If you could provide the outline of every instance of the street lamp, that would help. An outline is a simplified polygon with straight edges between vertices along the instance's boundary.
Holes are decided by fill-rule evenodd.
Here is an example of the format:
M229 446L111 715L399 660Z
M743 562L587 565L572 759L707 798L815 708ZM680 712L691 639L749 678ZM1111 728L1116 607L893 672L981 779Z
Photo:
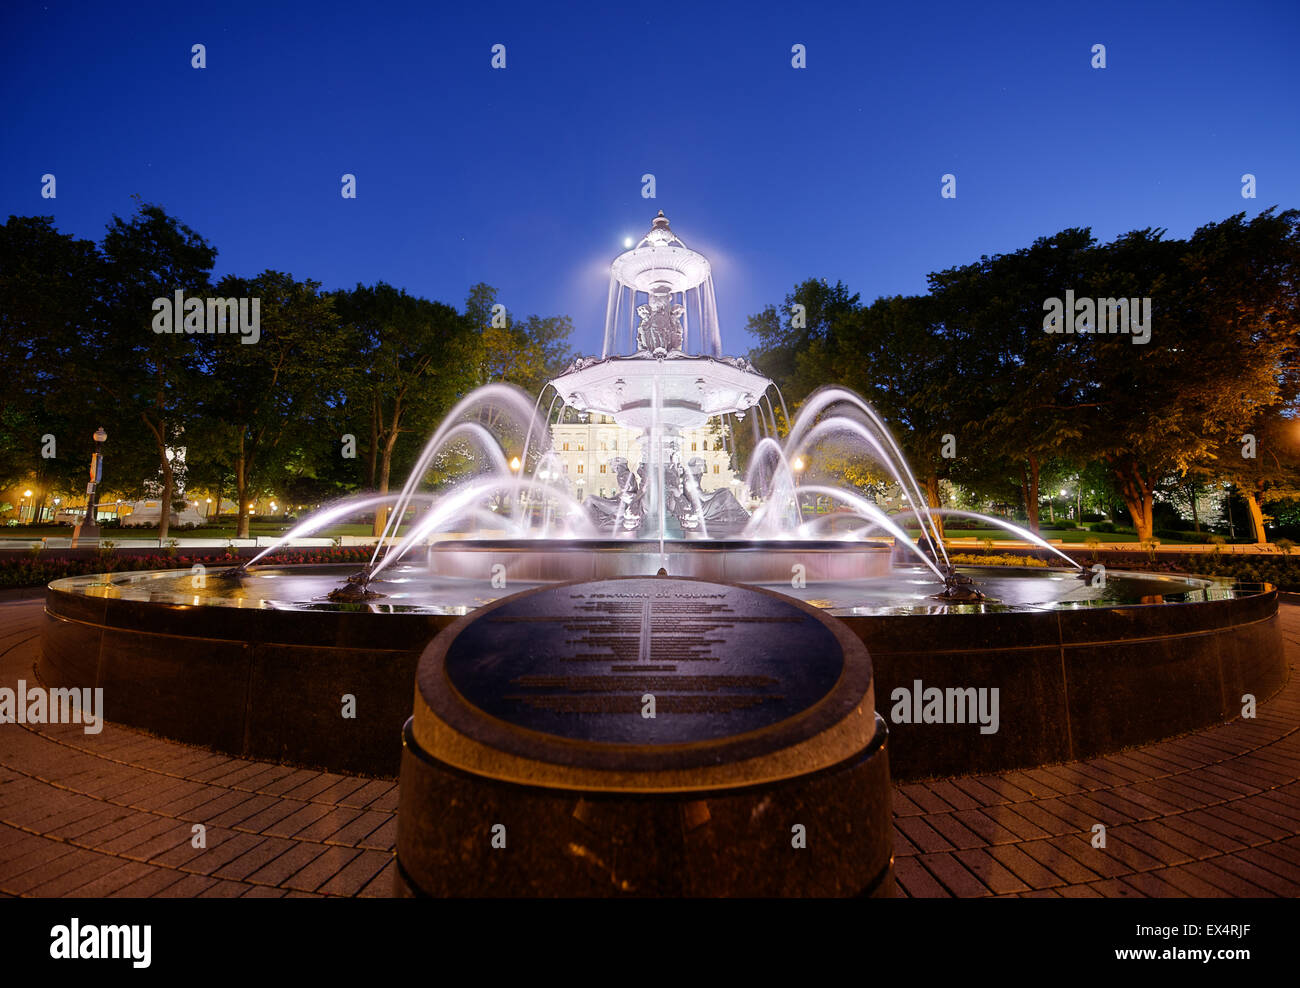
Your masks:
M204 520L206 524L210 518L212 499L209 497L204 500L206 500L206 504Z
M22 522L24 513L27 507L26 502L29 499L33 497L33 491L29 489L24 491L23 500L20 504L19 519L20 523ZM34 504L32 506L34 509Z
M95 449L92 455L89 478L86 490L87 500L86 512L81 521L74 530L71 546L76 547L80 538L99 540L100 532L97 522L98 484L102 481L103 471L103 445L109 437L101 425L92 436L95 442Z

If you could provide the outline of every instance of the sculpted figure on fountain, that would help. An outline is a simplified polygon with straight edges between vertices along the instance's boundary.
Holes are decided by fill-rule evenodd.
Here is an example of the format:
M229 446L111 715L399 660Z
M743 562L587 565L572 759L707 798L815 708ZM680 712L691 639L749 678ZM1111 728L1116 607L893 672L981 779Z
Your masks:
M638 350L655 353L679 351L683 350L684 334L681 318L685 311L684 306L672 302L667 286L661 285L650 293L648 303L639 305L636 311L641 320L637 330Z
M741 530L749 520L749 514L736 498L732 492L724 487L706 493L700 485L708 464L702 458L694 457L688 463L689 472L700 500L704 524L711 536L725 536L735 534Z
M586 498L584 504L590 518L599 530L611 533L625 532L635 532L640 528L643 512L644 486L644 476L632 472L625 457L614 457L610 462L611 471L615 477L618 493L613 497L593 495Z

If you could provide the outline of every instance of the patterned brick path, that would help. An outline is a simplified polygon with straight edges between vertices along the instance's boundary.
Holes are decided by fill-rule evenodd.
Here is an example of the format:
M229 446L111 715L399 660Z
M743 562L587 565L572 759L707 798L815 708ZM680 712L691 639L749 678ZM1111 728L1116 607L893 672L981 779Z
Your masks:
M1256 717L1100 758L993 776L968 777L899 786L895 793L895 863L900 892L915 897L1006 895L1112 897L1300 896L1300 678L1294 674L1300 648L1300 597L1287 594L1279 611L1292 674L1285 688L1258 708ZM1093 848L1093 825L1105 826L1105 848Z
M895 790L896 868L900 893L913 896L1043 895L1048 896L1294 896L1300 893L1300 682L1294 674L1281 694L1259 707L1258 717L1099 759L1011 773L905 785ZM80 726L0 725L0 896L387 896L391 887L397 799L396 784L236 759L109 725L98 735L85 735ZM13 686L20 677L32 682L42 603L36 600L0 602L0 686ZM1281 611L1293 670L1300 653L1300 603L1285 603ZM206 826L206 849L192 848L193 825ZM1092 826L1106 826L1106 847L1092 847Z
M0 725L0 894L48 896L385 896L390 893L396 832L397 785L391 781L349 777L227 757L198 748L156 739L109 723L99 735L86 735L80 725L33 726ZM39 601L0 604L0 685L12 687L20 677L32 684L42 605ZM206 850L192 847L193 825L206 826Z

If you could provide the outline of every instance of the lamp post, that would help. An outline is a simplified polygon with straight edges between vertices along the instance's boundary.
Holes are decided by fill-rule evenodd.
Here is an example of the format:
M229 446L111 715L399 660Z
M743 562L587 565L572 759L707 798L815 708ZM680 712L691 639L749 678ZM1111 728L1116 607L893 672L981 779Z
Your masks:
M30 489L26 489L23 494L23 498L20 503L19 520L20 524L23 520L23 516L27 509L27 501L33 497L33 491Z
M86 489L87 499L86 513L74 531L71 546L76 547L80 538L99 540L100 532L97 522L97 485L102 481L103 469L103 445L107 439L107 434L101 425L92 436L96 443L90 467L90 478Z

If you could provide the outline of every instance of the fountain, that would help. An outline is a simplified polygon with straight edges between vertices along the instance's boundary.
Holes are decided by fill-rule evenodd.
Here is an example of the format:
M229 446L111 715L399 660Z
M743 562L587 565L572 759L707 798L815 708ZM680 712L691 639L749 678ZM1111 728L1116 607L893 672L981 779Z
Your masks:
M1018 726L972 749L963 735L934 727L925 744L908 744L916 725L894 726L890 760L897 776L984 771L1099 753L1226 719L1244 690L1263 698L1285 677L1273 588L1234 586L1176 576L1116 573L1080 581L1081 567L1058 548L1005 520L929 506L898 445L877 413L852 391L828 386L807 399L792 419L775 384L743 358L724 355L709 261L680 240L661 211L643 239L612 262L602 354L577 359L533 398L506 384L488 384L462 399L427 441L400 491L348 498L317 512L240 566L197 582L190 570L108 574L55 581L49 589L40 674L49 686L132 682L108 717L239 754L352 771L392 773L400 752L393 742L408 712L416 659L432 635L451 622L521 590L571 581L666 575L761 587L840 617L868 646L882 711L894 685L923 679L1002 688L1003 722ZM272 566L263 561L279 548L354 515L392 505L386 527L364 566ZM935 522L939 516L976 517L1014 533L1060 565L1026 569L955 567ZM571 487L551 432L565 416L608 419L635 439L601 463L616 485L609 495ZM851 485L823 476L806 483L798 466L825 461L827 452L871 458L896 483L906 510L892 515ZM714 422L735 463L735 425L746 420L755 437L741 483L706 490L705 460L684 447L683 432ZM423 489L431 466L453 451L468 466L463 478L434 492ZM808 499L827 501L856 527L827 537L820 514L807 515ZM343 692L355 696L362 716L341 726L326 715Z

